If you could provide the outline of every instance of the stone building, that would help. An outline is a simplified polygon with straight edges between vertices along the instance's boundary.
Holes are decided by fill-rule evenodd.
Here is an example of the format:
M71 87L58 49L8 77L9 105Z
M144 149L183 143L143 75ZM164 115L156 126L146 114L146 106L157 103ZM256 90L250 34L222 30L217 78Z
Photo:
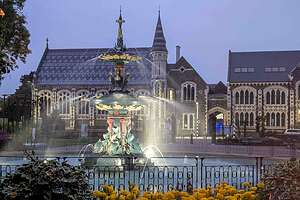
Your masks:
M216 133L223 134L227 133L231 131L228 122L227 100L227 86L221 81L216 84L209 84L208 101L208 110L207 114L208 118L208 135L209 135L213 136L215 132Z
M161 21L159 14L155 32L152 47L128 48L128 52L136 54L144 58L140 63L130 63L126 64L126 70L130 74L129 89L132 94L138 96L142 95L149 96L159 99L159 104L146 106L144 110L139 113L135 113L138 117L138 130L145 130L145 124L154 123L154 129L161 130L165 129L165 120L172 119L172 126L173 134L180 135L189 135L197 131L202 134L206 134L207 124L207 102L208 88L206 83L184 57L180 57L180 47L177 47L176 63L168 63L168 51ZM105 117L106 113L96 109L90 100L95 96L101 96L107 94L110 88L110 84L108 74L113 70L113 64L101 61L95 58L102 53L110 51L110 48L61 49L52 49L47 45L43 55L36 71L33 87L33 98L39 100L38 108L33 110L35 117L42 121L43 116L50 116L54 111L58 112L60 117L64 120L66 129L77 131L83 124L89 127L90 132L94 130L96 132L104 132L106 127Z
M299 73L300 51L273 51L251 52L233 52L229 51L228 80L229 81L227 98L228 106L228 124L232 124L237 128L245 127L248 132L258 132L263 129L266 132L282 132L288 128L299 128L300 122L300 75Z

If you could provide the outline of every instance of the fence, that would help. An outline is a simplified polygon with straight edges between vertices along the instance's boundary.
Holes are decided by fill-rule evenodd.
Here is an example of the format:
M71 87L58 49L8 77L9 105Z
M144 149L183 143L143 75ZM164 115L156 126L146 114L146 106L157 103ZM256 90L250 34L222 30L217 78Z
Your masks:
M242 158L247 163L243 164L228 163L220 158L221 162L216 158L211 158L189 157L177 157L155 158L151 158L151 162L146 160L148 164L139 164L141 158L131 158L131 164L124 164L124 160L129 158L122 158L110 157L114 159L119 159L123 164L117 166L112 164L104 166L96 166L98 165L86 166L82 165L86 173L86 176L91 189L96 189L105 184L109 184L113 185L115 189L124 188L128 189L129 183L138 185L141 191L152 190L166 191L175 188L182 190L186 190L187 186L191 184L194 188L199 187L215 186L217 183L226 182L240 189L243 182L249 182L253 184L256 184L264 174L272 170L272 161L261 158L248 159ZM3 162L3 157L0 157L0 163L4 163L0 167L0 174L1 178L10 173L12 173L22 164L28 162L21 158L19 161L15 161L6 163ZM73 165L78 165L82 164L82 158L74 157L57 157L55 158L48 158L46 159L68 160ZM88 157L89 160L98 159L94 157ZM16 157L10 157L9 160L18 158ZM235 157L235 161L238 161Z

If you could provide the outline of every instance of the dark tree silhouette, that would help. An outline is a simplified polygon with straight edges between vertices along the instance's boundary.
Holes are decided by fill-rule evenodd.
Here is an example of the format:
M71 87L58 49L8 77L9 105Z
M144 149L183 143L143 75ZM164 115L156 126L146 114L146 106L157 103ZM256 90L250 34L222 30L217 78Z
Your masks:
M0 18L0 79L3 79L3 75L8 73L18 67L17 65L17 61L21 60L24 64L27 56L31 51L29 50L28 46L30 42L30 34L26 27L26 19L23 13L23 11L25 0L4 0L0 2L0 8L4 11L5 15Z

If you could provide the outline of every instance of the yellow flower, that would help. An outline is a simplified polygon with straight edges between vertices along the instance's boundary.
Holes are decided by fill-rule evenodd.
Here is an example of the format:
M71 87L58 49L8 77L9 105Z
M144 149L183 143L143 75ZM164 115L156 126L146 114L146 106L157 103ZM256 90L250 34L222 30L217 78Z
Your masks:
M245 183L242 183L242 186L246 189L250 188L251 187L251 183L247 182L243 182Z
M258 182L260 183L257 183L256 187L257 185L257 189L262 190L265 188L265 184L262 182Z

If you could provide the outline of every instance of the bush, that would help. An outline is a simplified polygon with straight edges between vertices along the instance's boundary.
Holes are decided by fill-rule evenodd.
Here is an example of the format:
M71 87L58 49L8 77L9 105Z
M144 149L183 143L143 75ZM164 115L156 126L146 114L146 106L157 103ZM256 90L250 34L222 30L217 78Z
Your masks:
M6 176L0 185L0 199L7 200L35 200L54 200L58 199L71 200L78 200L89 199L90 195L87 181L85 176L85 172L78 168L70 165L65 162L61 163L55 160L41 160L32 156L34 155L26 155L30 160L30 162L21 166L12 174Z
M299 161L294 160L290 160L290 161L279 163L274 166L274 168L271 173L266 174L262 179L265 185L265 191L268 195L270 200L282 200L280 199L289 200L295 200L300 198L300 165Z

